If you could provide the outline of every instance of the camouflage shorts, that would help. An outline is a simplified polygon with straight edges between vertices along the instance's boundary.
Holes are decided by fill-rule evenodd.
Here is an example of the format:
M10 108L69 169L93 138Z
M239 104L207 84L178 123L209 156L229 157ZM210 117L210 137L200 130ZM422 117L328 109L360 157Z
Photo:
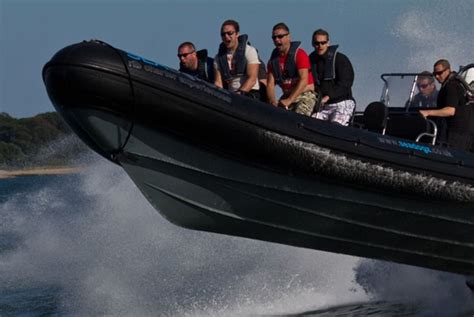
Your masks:
M293 104L291 109L297 113L308 116L312 116L311 115L315 106L316 100L316 96L314 92L312 91L308 91L304 92L298 96Z
M348 125L350 120L352 116L356 105L353 100L345 100L340 102L331 104L326 104L322 105L319 111L312 116L315 118L340 124L346 126Z

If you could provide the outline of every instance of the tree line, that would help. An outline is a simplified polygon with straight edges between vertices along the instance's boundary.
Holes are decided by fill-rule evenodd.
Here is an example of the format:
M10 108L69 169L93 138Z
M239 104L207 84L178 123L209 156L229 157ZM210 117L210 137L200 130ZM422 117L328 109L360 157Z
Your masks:
M78 154L86 150L86 146L75 136L69 127L59 115L55 112L46 112L33 117L16 119L5 113L0 113L0 167L5 168L20 167L68 165L77 158Z

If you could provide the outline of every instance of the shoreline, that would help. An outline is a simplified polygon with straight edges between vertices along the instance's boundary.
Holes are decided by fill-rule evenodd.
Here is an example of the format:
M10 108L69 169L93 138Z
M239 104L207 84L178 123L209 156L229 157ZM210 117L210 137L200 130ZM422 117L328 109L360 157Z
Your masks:
M51 175L72 174L81 172L85 167L34 167L32 168L28 168L12 170L0 170L0 179L12 178L22 176L30 176Z

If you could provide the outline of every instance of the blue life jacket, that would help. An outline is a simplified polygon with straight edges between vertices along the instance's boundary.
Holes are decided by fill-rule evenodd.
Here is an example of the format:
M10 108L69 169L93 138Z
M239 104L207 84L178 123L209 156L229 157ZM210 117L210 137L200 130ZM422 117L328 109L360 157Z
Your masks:
M285 80L290 79L298 79L299 75L296 64L296 53L300 46L301 42L300 41L290 42L290 47L287 58L285 62L283 73L280 68L279 57L279 52L276 47L273 51L270 59L270 63L272 66L272 72L274 76L276 84L281 85Z
M228 82L234 77L245 75L246 71L247 62L245 56L245 51L247 43L248 36L244 34L239 36L238 41L238 45L237 49L234 53L232 61L232 71L229 67L227 60L227 49L223 43L220 44L218 53L216 58L222 78L224 81Z

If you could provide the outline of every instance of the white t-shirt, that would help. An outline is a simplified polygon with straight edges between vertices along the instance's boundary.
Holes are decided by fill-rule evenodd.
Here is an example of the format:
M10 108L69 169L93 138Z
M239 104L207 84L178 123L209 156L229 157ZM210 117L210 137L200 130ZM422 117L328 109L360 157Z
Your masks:
M245 57L247 61L247 64L260 64L257 52L255 48L247 44L245 50ZM247 79L248 78L245 74L244 76L238 76L232 77L229 83L228 90L232 92L236 92ZM231 71L232 69L232 59L235 52L228 52L227 57L228 64ZM217 62L218 56L216 56L214 60L214 65L215 69L221 71ZM257 77L256 84L251 88L255 90L259 90L259 82Z

